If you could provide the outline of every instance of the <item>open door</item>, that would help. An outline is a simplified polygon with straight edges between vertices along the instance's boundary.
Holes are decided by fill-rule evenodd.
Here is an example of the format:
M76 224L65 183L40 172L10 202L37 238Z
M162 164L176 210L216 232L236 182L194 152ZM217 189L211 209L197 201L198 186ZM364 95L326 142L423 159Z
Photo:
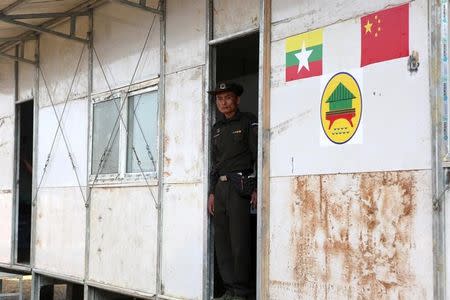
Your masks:
M251 34L214 45L212 68L214 81L211 86L215 86L217 82L225 81L238 83L242 85L244 89L239 106L240 111L252 113L258 117L258 101L259 59L259 31ZM256 249L256 229L257 223L256 210L251 210L249 214L251 225L251 250L252 256L251 268L252 272L251 276L254 289L256 288L256 260L257 256ZM213 282L214 292L214 297L219 297L225 292L215 258L214 260L214 278ZM213 113L213 119L215 120L220 116L214 101L212 105ZM215 240L212 237L211 241ZM215 249L211 247L208 249Z
M33 143L34 105L32 100L15 105L16 106L16 171L15 202L15 218L16 222L15 235L15 262L18 264L30 265L31 230L32 194L33 162Z

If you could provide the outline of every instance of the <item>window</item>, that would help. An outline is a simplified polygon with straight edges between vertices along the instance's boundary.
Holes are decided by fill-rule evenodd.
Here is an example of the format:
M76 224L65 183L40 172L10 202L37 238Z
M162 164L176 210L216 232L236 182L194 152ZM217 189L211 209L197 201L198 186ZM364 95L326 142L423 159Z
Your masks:
M95 98L93 106L92 133L91 182L95 179L108 180L138 179L143 176L156 176L157 164L158 126L159 122L158 111L158 96L157 85L145 88L139 87L130 92L126 89L119 90L112 96Z
M115 98L110 100L105 101L94 104L93 115L93 139L92 164L91 173L95 175L98 171L100 174L112 174L118 172L118 165L117 163L119 155L119 122L116 122L120 108L120 98ZM100 161L103 156L104 162L100 167ZM105 150L109 144L109 151L105 151Z
M128 97L128 123L127 146L127 173L135 173L143 171L147 172L151 171L156 172L156 165L154 155L156 152L157 128L158 119L157 114L157 95L156 90L138 95ZM137 165L139 164L138 157L141 163L141 166Z

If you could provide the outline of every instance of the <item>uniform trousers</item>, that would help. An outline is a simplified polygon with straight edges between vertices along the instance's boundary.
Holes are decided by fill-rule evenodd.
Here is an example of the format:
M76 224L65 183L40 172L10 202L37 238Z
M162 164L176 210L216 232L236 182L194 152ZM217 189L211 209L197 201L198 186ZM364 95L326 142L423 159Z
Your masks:
M215 247L219 270L226 289L238 296L245 296L251 294L250 281L250 267L251 263L250 238L250 217L249 213L250 205L249 200L240 196L230 181L219 181L216 186L215 191L214 213Z

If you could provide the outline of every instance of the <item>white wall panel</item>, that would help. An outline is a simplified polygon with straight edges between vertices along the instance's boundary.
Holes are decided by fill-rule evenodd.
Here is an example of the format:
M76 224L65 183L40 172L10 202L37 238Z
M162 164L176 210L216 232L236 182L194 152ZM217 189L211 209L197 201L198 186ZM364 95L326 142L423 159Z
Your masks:
M14 83L14 65L10 60L0 59L0 118L7 116L11 116L15 114L14 95L15 88Z
M14 162L14 119L13 115L8 117L0 117L0 171L0 190L13 190L13 178L15 165Z
M35 264L37 268L60 274L72 276L84 279L85 236L85 206L80 192L78 188L64 188L40 189L37 200L36 213L35 261Z
M33 98L33 92L35 80L36 68L35 66L30 64L24 63L19 63L19 81L18 88L19 86L18 96L18 100L21 101L25 100L29 100ZM35 49L36 41L29 41L24 44L24 58L35 61Z
M332 2L325 0L308 0L304 1L290 0L278 0L273 2L272 7L272 21L273 25L272 34L272 40L277 40L314 29L336 23L359 16L377 11L387 7L401 4L410 1L404 0L386 0L368 1L362 2L358 0L336 0Z
M166 73L172 73L181 70L200 65L205 63L206 13L206 4L204 1L184 0L169 0L167 3L166 28Z
M203 209L203 186L200 184L184 184L182 185L166 185L163 194L164 198L163 207L163 234L162 257L162 279L165 295L186 299L201 299L203 288L203 266L204 262L203 251L203 235L205 231L203 227L203 219L206 213Z
M131 187L129 188L95 188L92 193L90 228L90 244L89 279L118 287L136 290L148 293L155 293L156 279L157 233L157 212L148 187ZM154 196L158 197L157 188L152 188Z
M159 65L160 59L160 20L159 16L136 8L130 7L116 3L111 3L94 10L94 46L106 74L109 83L113 89L130 84L134 72L147 35L152 23L153 25L151 33L135 77L133 83L156 77L160 71ZM108 86L99 64L97 57L94 56L94 78L93 87L95 93L108 91Z
M184 71L169 75L166 79L166 100L164 154L164 172L165 182L193 182L201 180L202 173L203 147L203 78L202 67Z
M245 30L259 27L259 11L260 1L256 0L238 1L240 0L229 0L225 1L221 0L214 0L213 4L214 6L213 11L214 39L222 37Z
M410 73L407 69L407 57L370 65L359 69L360 61L360 31L359 18L326 27L323 36L323 63L324 75L285 83L285 40L274 42L272 48L271 133L271 176L380 171L387 170L410 170L431 168L431 141L428 73L427 44L421 41L427 40L427 7L425 1L416 1L411 3L410 16L410 51L417 50L422 59L418 73ZM362 112L361 125L357 132L363 136L362 144L347 144L324 147L321 143L322 128L320 118L320 105L323 81L335 72L357 70L362 73L362 82L359 82L362 90Z
M42 107L51 105L50 98L56 103L61 103L65 101L69 92L79 59L81 55L84 44L78 42L57 37L47 34L42 34L40 42L40 67L48 87L49 93L46 88L42 74L40 74L39 93L39 106ZM80 66L77 73L70 95L69 99L76 99L87 95L88 91L88 86L87 81L88 77L87 72L88 66L87 62L88 54L88 49L86 44L83 54ZM88 29L87 23L87 17L80 17L77 23L77 37L86 38ZM67 32L69 27L69 23L64 23L56 28L56 30Z
M0 190L0 225L1 223L0 230L0 263L11 263L11 251L12 247L11 243L12 227L12 217L13 209L12 193L3 191Z
M432 214L431 171L414 171L412 172L386 172L380 173L310 176L275 178L271 180L270 255L270 299L388 299L432 299L433 291Z
M85 99L68 102L63 116L62 127L68 143L71 155L75 164L82 187L86 185L87 169L87 146L88 140L87 135L88 117L87 115L88 105ZM42 184L43 187L59 187L78 186L75 174L60 130L58 134ZM58 127L57 119L52 106L40 109L39 127L38 134L39 143L38 154L38 183L42 176L44 167L50 150L55 133ZM65 104L59 104L55 107L59 117Z

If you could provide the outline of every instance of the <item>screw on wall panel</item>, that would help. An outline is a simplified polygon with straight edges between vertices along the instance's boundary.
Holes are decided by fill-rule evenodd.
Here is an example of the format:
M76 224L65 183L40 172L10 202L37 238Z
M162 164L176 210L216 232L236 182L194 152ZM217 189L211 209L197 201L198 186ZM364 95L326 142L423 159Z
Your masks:
M412 52L408 59L408 71L412 73L413 72L417 72L420 64L419 59L419 53L416 51L412 51Z

